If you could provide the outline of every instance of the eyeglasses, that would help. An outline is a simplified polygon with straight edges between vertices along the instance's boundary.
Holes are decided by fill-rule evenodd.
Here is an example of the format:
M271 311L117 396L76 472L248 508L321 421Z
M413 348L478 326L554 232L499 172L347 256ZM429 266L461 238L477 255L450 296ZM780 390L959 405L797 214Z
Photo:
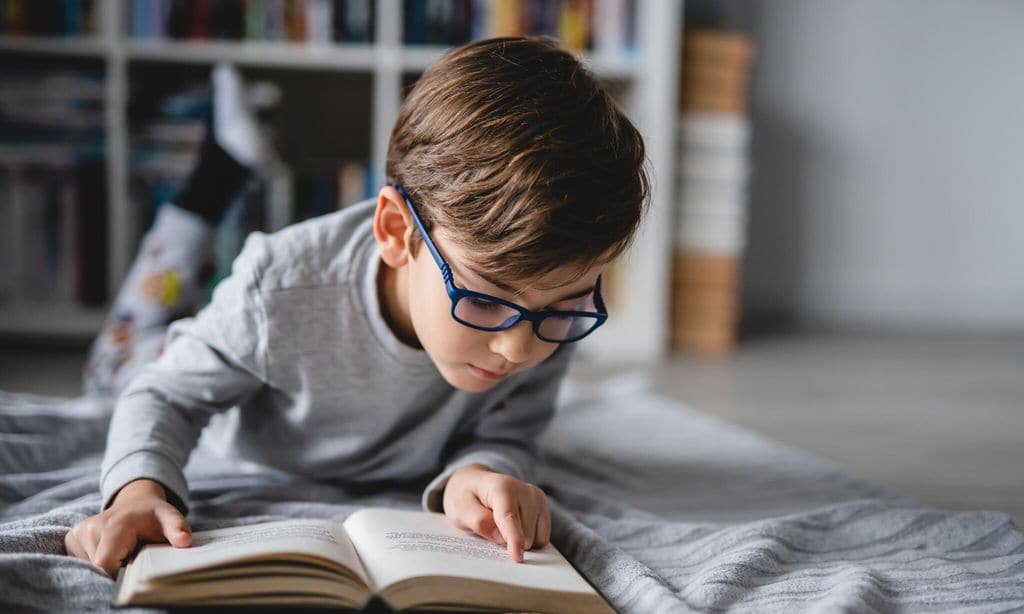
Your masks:
M593 311L575 311L551 310L533 311L497 297L456 287L454 283L452 271L428 233L409 196L400 185L391 184L403 196L415 224L440 271L451 303L451 315L459 323L474 329L491 332L507 330L525 319L532 324L535 335L545 342L554 343L575 342L587 336L606 321L607 315L600 291L601 280L599 276L592 293L585 297L588 306L593 306Z

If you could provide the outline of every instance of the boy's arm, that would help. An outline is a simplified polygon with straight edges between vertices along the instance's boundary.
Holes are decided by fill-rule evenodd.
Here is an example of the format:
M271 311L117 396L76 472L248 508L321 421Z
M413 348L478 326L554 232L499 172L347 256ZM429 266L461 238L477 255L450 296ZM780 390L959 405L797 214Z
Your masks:
M545 361L533 369L525 380L494 408L481 418L474 431L473 438L453 455L444 470L427 485L422 496L422 507L428 511L442 511L443 491L449 479L456 470L467 465L482 465L493 471L512 476L524 482L533 482L536 459L536 441L554 415L556 396L574 351L574 344L563 344Z
M210 303L195 317L173 323L168 330L165 351L157 361L144 368L129 384L118 400L111 422L101 473L100 485L104 510L122 488L133 480L144 478L159 482L167 492L168 500L186 514L187 510L187 489L183 468L202 430L212 415L238 405L258 390L267 380L265 315L259 287L259 275L266 258L265 238L261 233L253 233L233 265L231 276L219 284Z

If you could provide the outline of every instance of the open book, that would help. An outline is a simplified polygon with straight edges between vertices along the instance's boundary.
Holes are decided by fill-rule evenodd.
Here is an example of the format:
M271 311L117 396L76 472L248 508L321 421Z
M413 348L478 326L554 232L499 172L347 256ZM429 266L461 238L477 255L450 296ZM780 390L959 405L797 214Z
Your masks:
M453 528L442 514L368 507L351 514L343 524L324 520L292 520L196 532L190 548L174 548L167 544L149 544L119 573L115 606L258 605L295 605L364 608L375 595L395 609L443 609L464 608L550 612L612 612L609 606L552 545L524 553L524 563L513 563L504 547Z

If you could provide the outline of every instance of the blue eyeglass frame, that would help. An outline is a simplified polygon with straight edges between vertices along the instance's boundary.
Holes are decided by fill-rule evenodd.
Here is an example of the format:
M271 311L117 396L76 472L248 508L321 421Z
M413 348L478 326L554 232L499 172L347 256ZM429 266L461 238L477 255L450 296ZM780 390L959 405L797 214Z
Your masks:
M412 218L441 274L446 290L451 302L451 315L454 320L467 327L488 332L497 332L509 329L525 319L532 324L534 334L543 341L556 344L576 342L584 338L606 322L608 315L600 292L601 284L601 276L596 280L594 291L594 303L598 312L549 310L533 311L511 302L491 295L455 287L451 268L439 251L426 229L414 206L410 197L399 184L390 184L402 195L411 214ZM458 301L466 297L479 299L503 305L516 311L518 315L507 320L499 327L484 327L467 322L457 317L455 312ZM560 317L579 317L592 319L596 322L590 329L577 337L560 340L552 340L541 335L540 326L543 320L551 316Z

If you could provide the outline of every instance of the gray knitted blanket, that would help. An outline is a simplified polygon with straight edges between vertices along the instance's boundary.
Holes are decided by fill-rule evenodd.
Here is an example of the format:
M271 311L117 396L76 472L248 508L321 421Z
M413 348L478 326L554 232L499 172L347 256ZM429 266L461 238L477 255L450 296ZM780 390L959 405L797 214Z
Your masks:
M793 451L649 393L641 381L625 379L585 390L568 385L558 416L542 442L544 454L543 484L553 499L554 542L616 609L625 612L778 612L1024 611L1024 537L1005 514L989 512L955 513L926 508L855 479L816 457ZM114 582L89 564L63 555L63 536L71 526L99 509L98 468L110 404L86 397L70 400L0 392L0 611L75 611L110 608ZM384 487L372 490L259 475L214 463L197 451L187 468L193 503L190 521L195 530L293 517L343 518L363 506L418 507L419 491Z

